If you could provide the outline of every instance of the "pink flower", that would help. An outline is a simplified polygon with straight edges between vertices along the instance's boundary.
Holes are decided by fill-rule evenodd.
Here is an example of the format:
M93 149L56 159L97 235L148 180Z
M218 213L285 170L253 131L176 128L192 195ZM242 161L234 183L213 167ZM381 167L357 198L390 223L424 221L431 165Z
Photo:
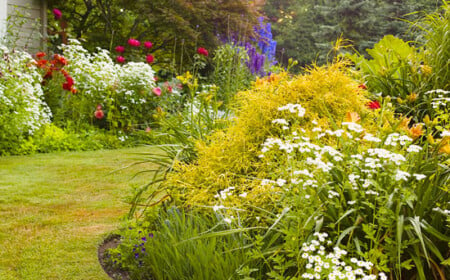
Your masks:
M97 109L94 114L95 118L100 119L102 119L104 117L104 113L101 109Z
M172 93L173 89L172 86L170 86L169 82L166 81L164 84L165 88L166 87L168 92L171 93Z
M148 49L152 48L153 44L151 43L153 42L148 41L144 42L144 47Z
M204 56L208 56L209 53L208 52L205 48L200 47L197 49L197 53Z
M138 47L140 46L140 42L138 40L131 38L128 40L128 43L129 45L134 47Z
M58 9L56 8L52 10L52 12L54 16L55 20L57 20L61 19L62 15L62 12Z
M371 101L366 104L367 107L371 109L380 109L381 107L380 103L379 102L375 100L376 101Z
M146 127L145 131L146 133L150 133L152 129L150 127Z
M117 56L116 59L117 62L120 63L124 63L125 62L125 58L122 56Z
M149 63L153 63L154 62L154 58L153 55L147 55L146 57L146 61Z
M123 53L125 51L125 47L120 45L116 47L115 50L116 52Z
M153 91L154 95L159 96L161 95L161 88L157 87L153 89Z

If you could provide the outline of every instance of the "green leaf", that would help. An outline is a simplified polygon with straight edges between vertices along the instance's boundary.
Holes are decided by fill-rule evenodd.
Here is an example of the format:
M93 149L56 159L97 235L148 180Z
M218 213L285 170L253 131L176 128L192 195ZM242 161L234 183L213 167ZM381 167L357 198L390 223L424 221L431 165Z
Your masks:
M430 267L429 257L426 249L424 240L421 229L420 217L416 216L413 218L408 218L408 219L411 223L413 226L413 228L416 233L416 235L419 239L428 264Z
M336 246L340 245L340 243L344 237L357 228L357 226L352 226L346 229L340 234L336 244Z
M401 260L401 255L402 239L404 223L404 216L402 215L400 215L397 221L396 235L397 241L396 239L397 245L396 243L397 251L397 259L400 266L401 268L402 266L402 264L400 264ZM401 269L400 271L400 278L401 276Z
M354 209L351 209L347 211L337 220L335 224L337 224L343 219L352 213L356 211L356 209L352 208Z

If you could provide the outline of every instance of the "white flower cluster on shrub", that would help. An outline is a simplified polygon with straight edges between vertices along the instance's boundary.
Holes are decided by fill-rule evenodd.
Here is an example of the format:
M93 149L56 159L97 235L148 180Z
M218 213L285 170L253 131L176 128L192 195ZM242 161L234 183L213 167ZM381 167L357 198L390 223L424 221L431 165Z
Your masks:
M130 62L124 65L116 64L111 58L108 51L100 48L96 53L91 53L82 47L79 42L75 40L71 40L70 44L62 46L63 55L68 61L66 68L74 80L74 84L80 95L95 106L95 103L106 104L108 98L126 115L132 115L137 111L145 111L150 108L142 108L143 105L159 99L153 94L153 90L156 86L154 78L154 72L151 66L146 63L140 62Z
M308 271L301 275L302 279L328 279L333 280L340 279L357 280L355 279L368 280L386 280L387 276L383 273L379 273L378 275L370 274L370 271L373 265L371 262L364 261L353 258L349 260L345 258L347 252L338 247L334 247L331 252L326 250L332 245L332 242L325 239L328 237L327 233L316 233L313 235L317 238L307 243L303 243L301 251L303 251L302 258L307 260L306 269Z
M41 86L42 77L37 68L32 57L27 53L15 50L13 51L0 45L0 141L14 141L25 136L31 135L44 124L49 122L51 113L48 107L43 100L43 92Z
M131 62L124 65L116 64L111 58L108 51L100 48L96 53L91 53L82 47L79 42L75 40L71 40L71 45L62 45L63 55L69 62L67 69L72 76L78 90L82 90L84 94L101 96L106 97L103 94L112 89L124 94L132 90L136 97L136 101L140 100L138 97L144 90L146 94L151 94L152 90L155 86L154 77L154 72L151 66L142 62Z

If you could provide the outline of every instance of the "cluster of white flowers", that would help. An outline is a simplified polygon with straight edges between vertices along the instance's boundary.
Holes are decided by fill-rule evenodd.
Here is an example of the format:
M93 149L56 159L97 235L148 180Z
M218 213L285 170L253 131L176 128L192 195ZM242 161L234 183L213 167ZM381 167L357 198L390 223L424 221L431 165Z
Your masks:
M450 91L446 91L441 89L435 89L437 90L432 90L425 92L425 95L429 95L433 96L437 95L437 97L433 98L431 104L434 109L437 109L441 107L446 108L448 107L448 104L450 104Z
M302 258L307 260L306 269L307 271L300 276L304 279L326 279L335 280L339 279L358 280L356 279L365 280L387 280L387 276L383 273L379 273L378 275L370 274L369 272L373 266L371 262L359 260L355 258L345 259L345 257L348 253L338 247L335 247L328 251L326 247L330 247L333 243L325 238L329 236L325 233L316 233L313 235L317 238L307 243L303 243L301 251L303 251Z
M384 143L387 146L391 146L396 147L399 142L401 146L405 146L408 143L412 142L413 139L405 135L401 135L397 133L392 133L388 135Z
M108 51L100 48L96 53L91 53L84 49L77 40L70 40L70 44L62 46L63 55L69 62L66 68L74 80L76 88L81 91L83 95L88 96L96 100L104 100L107 98L106 94L112 90L116 93L116 98L120 98L128 104L121 104L123 110L133 110L132 106L136 104L143 104L154 98L153 90L156 86L154 79L154 72L151 66L146 63L140 62L132 62L122 65L116 64L111 58Z
M363 140L370 142L374 142L377 143L381 142L381 139L378 138L369 133L368 132L365 136L364 134Z
M283 111L287 110L291 113L295 114L295 112L298 116L299 117L304 117L306 110L299 104L288 104L284 106L278 108L279 111Z
M283 119L276 119L272 120L273 125L274 124L278 124L283 126L281 127L285 130L289 129L289 122L288 124L287 120Z
M235 189L236 188L232 186L230 187L229 187L225 189L220 191L219 194L217 194L213 197L218 198L222 198L220 199L224 200L228 197L232 195L233 195L233 193Z
M50 122L51 113L48 107L43 100L43 92L41 86L42 77L37 68L33 65L34 61L32 57L27 53L19 51L9 51L5 46L0 46L0 70L1 74L0 83L0 129L10 134L21 135L26 134L31 135L44 124Z
M379 146L382 142L382 147L372 148L366 144L359 144L361 140L357 136L364 131L363 127L355 123L343 122L343 129L331 130L325 130L318 128L312 131L313 135L308 135L314 139L319 139L324 136L340 138L347 137L346 141L351 141L363 149L354 149L358 154L345 153L327 145L313 143L311 139L303 135L305 131L301 129L279 138L274 137L266 139L261 148L261 158L269 151L282 151L286 156L287 162L295 162L295 166L290 167L289 177L277 181L263 180L262 184L269 183L273 185L283 186L286 191L293 187L306 189L317 188L321 185L326 186L323 182L324 174L329 174L333 168L348 170L349 163L353 168L347 177L354 190L362 190L362 194L379 196L379 186L375 182L379 176L388 176L400 184L411 179L418 181L425 179L427 175L407 172L407 158L405 153L419 153L422 147L411 144L413 140L408 136L397 133L388 134L384 141L368 133L363 137L363 141L372 142ZM340 196L337 189L327 189L328 198L332 199ZM279 119L275 119L275 123L285 124ZM353 205L356 201L349 201L347 205ZM297 171L299 163L303 168ZM280 159L275 152L274 156ZM309 194L303 197L310 198ZM290 186L285 184L289 182Z
M348 129L355 132L360 133L364 131L364 130L361 125L358 124L353 122L344 122L341 124L347 126Z

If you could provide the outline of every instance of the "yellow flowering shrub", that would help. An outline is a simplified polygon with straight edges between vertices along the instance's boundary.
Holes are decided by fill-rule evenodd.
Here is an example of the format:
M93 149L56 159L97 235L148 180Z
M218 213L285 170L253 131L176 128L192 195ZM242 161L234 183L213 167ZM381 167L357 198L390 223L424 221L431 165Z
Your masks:
M285 73L270 76L256 81L250 90L237 94L235 116L231 125L225 130L215 132L210 138L208 142L197 142L198 158L196 162L189 164L178 163L176 171L170 174L165 184L172 191L172 195L184 201L189 205L213 205L217 203L217 195L223 190L230 187L234 187L234 193L241 194L228 198L226 204L240 205L246 200L251 200L253 205L265 205L277 198L277 186L261 185L261 178L270 178L265 158L259 158L261 144L269 137L275 137L281 134L283 128L271 122L275 119L283 118L289 121L292 129L302 129L309 131L313 128L311 123L314 119L319 127L330 128L348 119L349 115L356 117L366 128L375 127L374 121L379 113L369 109L366 105L369 100L364 96L364 90L358 87L359 83L351 78L345 73L346 69L344 63L338 63L325 67L314 67L305 74L292 77ZM278 108L287 104L299 104L306 110L303 118L299 119L291 116L288 112L278 110Z

